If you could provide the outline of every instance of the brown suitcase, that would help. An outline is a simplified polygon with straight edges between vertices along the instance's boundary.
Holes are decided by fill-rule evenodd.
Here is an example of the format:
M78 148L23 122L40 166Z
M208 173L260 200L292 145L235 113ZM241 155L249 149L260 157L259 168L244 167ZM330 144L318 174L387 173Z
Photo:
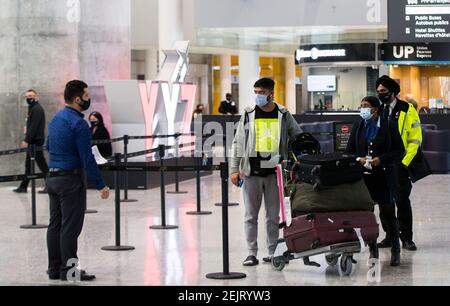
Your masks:
M372 243L376 242L379 235L379 226L377 223L375 215L371 212L365 211L355 211L351 212L315 213L297 217L293 219L289 227L284 228L284 236L289 252L298 253L336 244L359 241L358 236L353 229L360 228L363 240L367 243Z

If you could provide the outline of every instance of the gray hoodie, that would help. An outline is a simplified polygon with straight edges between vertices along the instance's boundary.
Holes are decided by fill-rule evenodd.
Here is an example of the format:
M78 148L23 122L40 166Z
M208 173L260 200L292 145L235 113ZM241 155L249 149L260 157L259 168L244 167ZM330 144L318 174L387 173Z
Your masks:
M256 136L255 129L255 110L256 106L245 109L245 112L238 125L234 140L233 139L231 158L230 162L231 166L231 173L239 172L245 176L250 176L251 169L249 157L256 157L257 155L255 149ZM286 160L288 156L288 143L289 139L301 133L301 129L289 111L281 105L277 104L279 111L278 115L280 136L279 147L277 154L273 154L272 158L274 166L282 160Z

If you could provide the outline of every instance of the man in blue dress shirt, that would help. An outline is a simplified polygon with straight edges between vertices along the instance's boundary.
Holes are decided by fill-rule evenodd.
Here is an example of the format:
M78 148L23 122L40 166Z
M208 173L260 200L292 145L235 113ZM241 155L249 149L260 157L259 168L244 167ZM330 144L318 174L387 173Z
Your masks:
M49 261L48 275L50 279L73 280L79 280L86 281L95 279L95 275L90 275L83 271L78 270L77 244L78 238L82 230L86 206L86 173L88 179L93 182L99 191L102 199L107 199L109 195L109 188L105 185L91 150L91 134L88 123L84 119L82 112L88 110L90 106L90 97L88 85L82 81L74 80L66 85L64 96L66 107L57 113L49 125L48 142L50 175L46 182L50 200L50 221L47 234L47 242ZM52 173L61 171L68 174L63 176L52 176Z

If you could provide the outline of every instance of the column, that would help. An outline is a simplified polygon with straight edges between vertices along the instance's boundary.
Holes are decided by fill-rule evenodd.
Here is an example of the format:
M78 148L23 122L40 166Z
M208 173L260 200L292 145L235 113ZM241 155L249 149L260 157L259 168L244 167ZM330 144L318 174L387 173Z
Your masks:
M239 112L242 114L245 108L250 106L252 107L255 105L254 84L260 77L259 53L257 51L247 50L240 50L239 55Z
M308 81L307 83L307 78L310 73L310 68L303 66L302 68L302 72L301 81L303 85L302 88L302 95L301 110L298 111L305 112L313 109L313 102L311 98L311 94L308 92L307 87Z
M159 0L158 4L159 32L159 47L160 51L159 60L159 66L161 66L165 58L164 53L163 55L162 50L168 49L172 48L175 42L183 39L182 18L182 5L181 0Z
M286 107L292 114L296 114L296 70L295 59L292 57L289 57L285 58L285 71L286 93Z
M72 79L84 79L91 87L91 93L94 101L92 108L102 112L107 111L103 85L104 79L126 79L130 77L131 60L130 31L130 0L67 1L39 0L28 1L2 0L0 4L0 21L2 25L0 29L0 84L0 124L0 148L16 148L23 136L23 127L27 109L23 100L23 92L31 87L39 92L41 106L46 110L47 123L59 108L63 106L63 92L65 84ZM0 170L5 173L20 173L23 169L23 159L14 158L2 164Z
M159 53L157 49L148 49L146 50L145 61L145 72L146 80L155 80L157 76L158 70L158 53Z
M221 100L224 100L225 98L226 93L231 93L231 56L229 55L221 55L220 60L220 70Z

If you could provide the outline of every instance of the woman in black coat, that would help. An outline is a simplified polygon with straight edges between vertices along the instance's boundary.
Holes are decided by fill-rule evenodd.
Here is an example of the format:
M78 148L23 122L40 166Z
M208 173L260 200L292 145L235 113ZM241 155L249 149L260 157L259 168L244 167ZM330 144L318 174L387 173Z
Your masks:
M396 186L396 176L395 166L405 153L404 146L396 125L389 122L389 120L381 120L380 116L382 108L380 101L375 97L365 97L361 103L361 116L363 120L353 128L347 148L347 152L357 156L359 161L365 168L364 180L372 198L379 206L381 215L386 219L386 230L392 238L391 261L391 266L396 266L400 265L400 249L398 221L395 214L395 206L394 197Z
M89 119L91 126L92 140L110 140L110 135L104 124L103 116L99 112L94 112L89 115ZM101 155L106 158L112 156L112 147L110 142L105 144L98 144L97 146Z

